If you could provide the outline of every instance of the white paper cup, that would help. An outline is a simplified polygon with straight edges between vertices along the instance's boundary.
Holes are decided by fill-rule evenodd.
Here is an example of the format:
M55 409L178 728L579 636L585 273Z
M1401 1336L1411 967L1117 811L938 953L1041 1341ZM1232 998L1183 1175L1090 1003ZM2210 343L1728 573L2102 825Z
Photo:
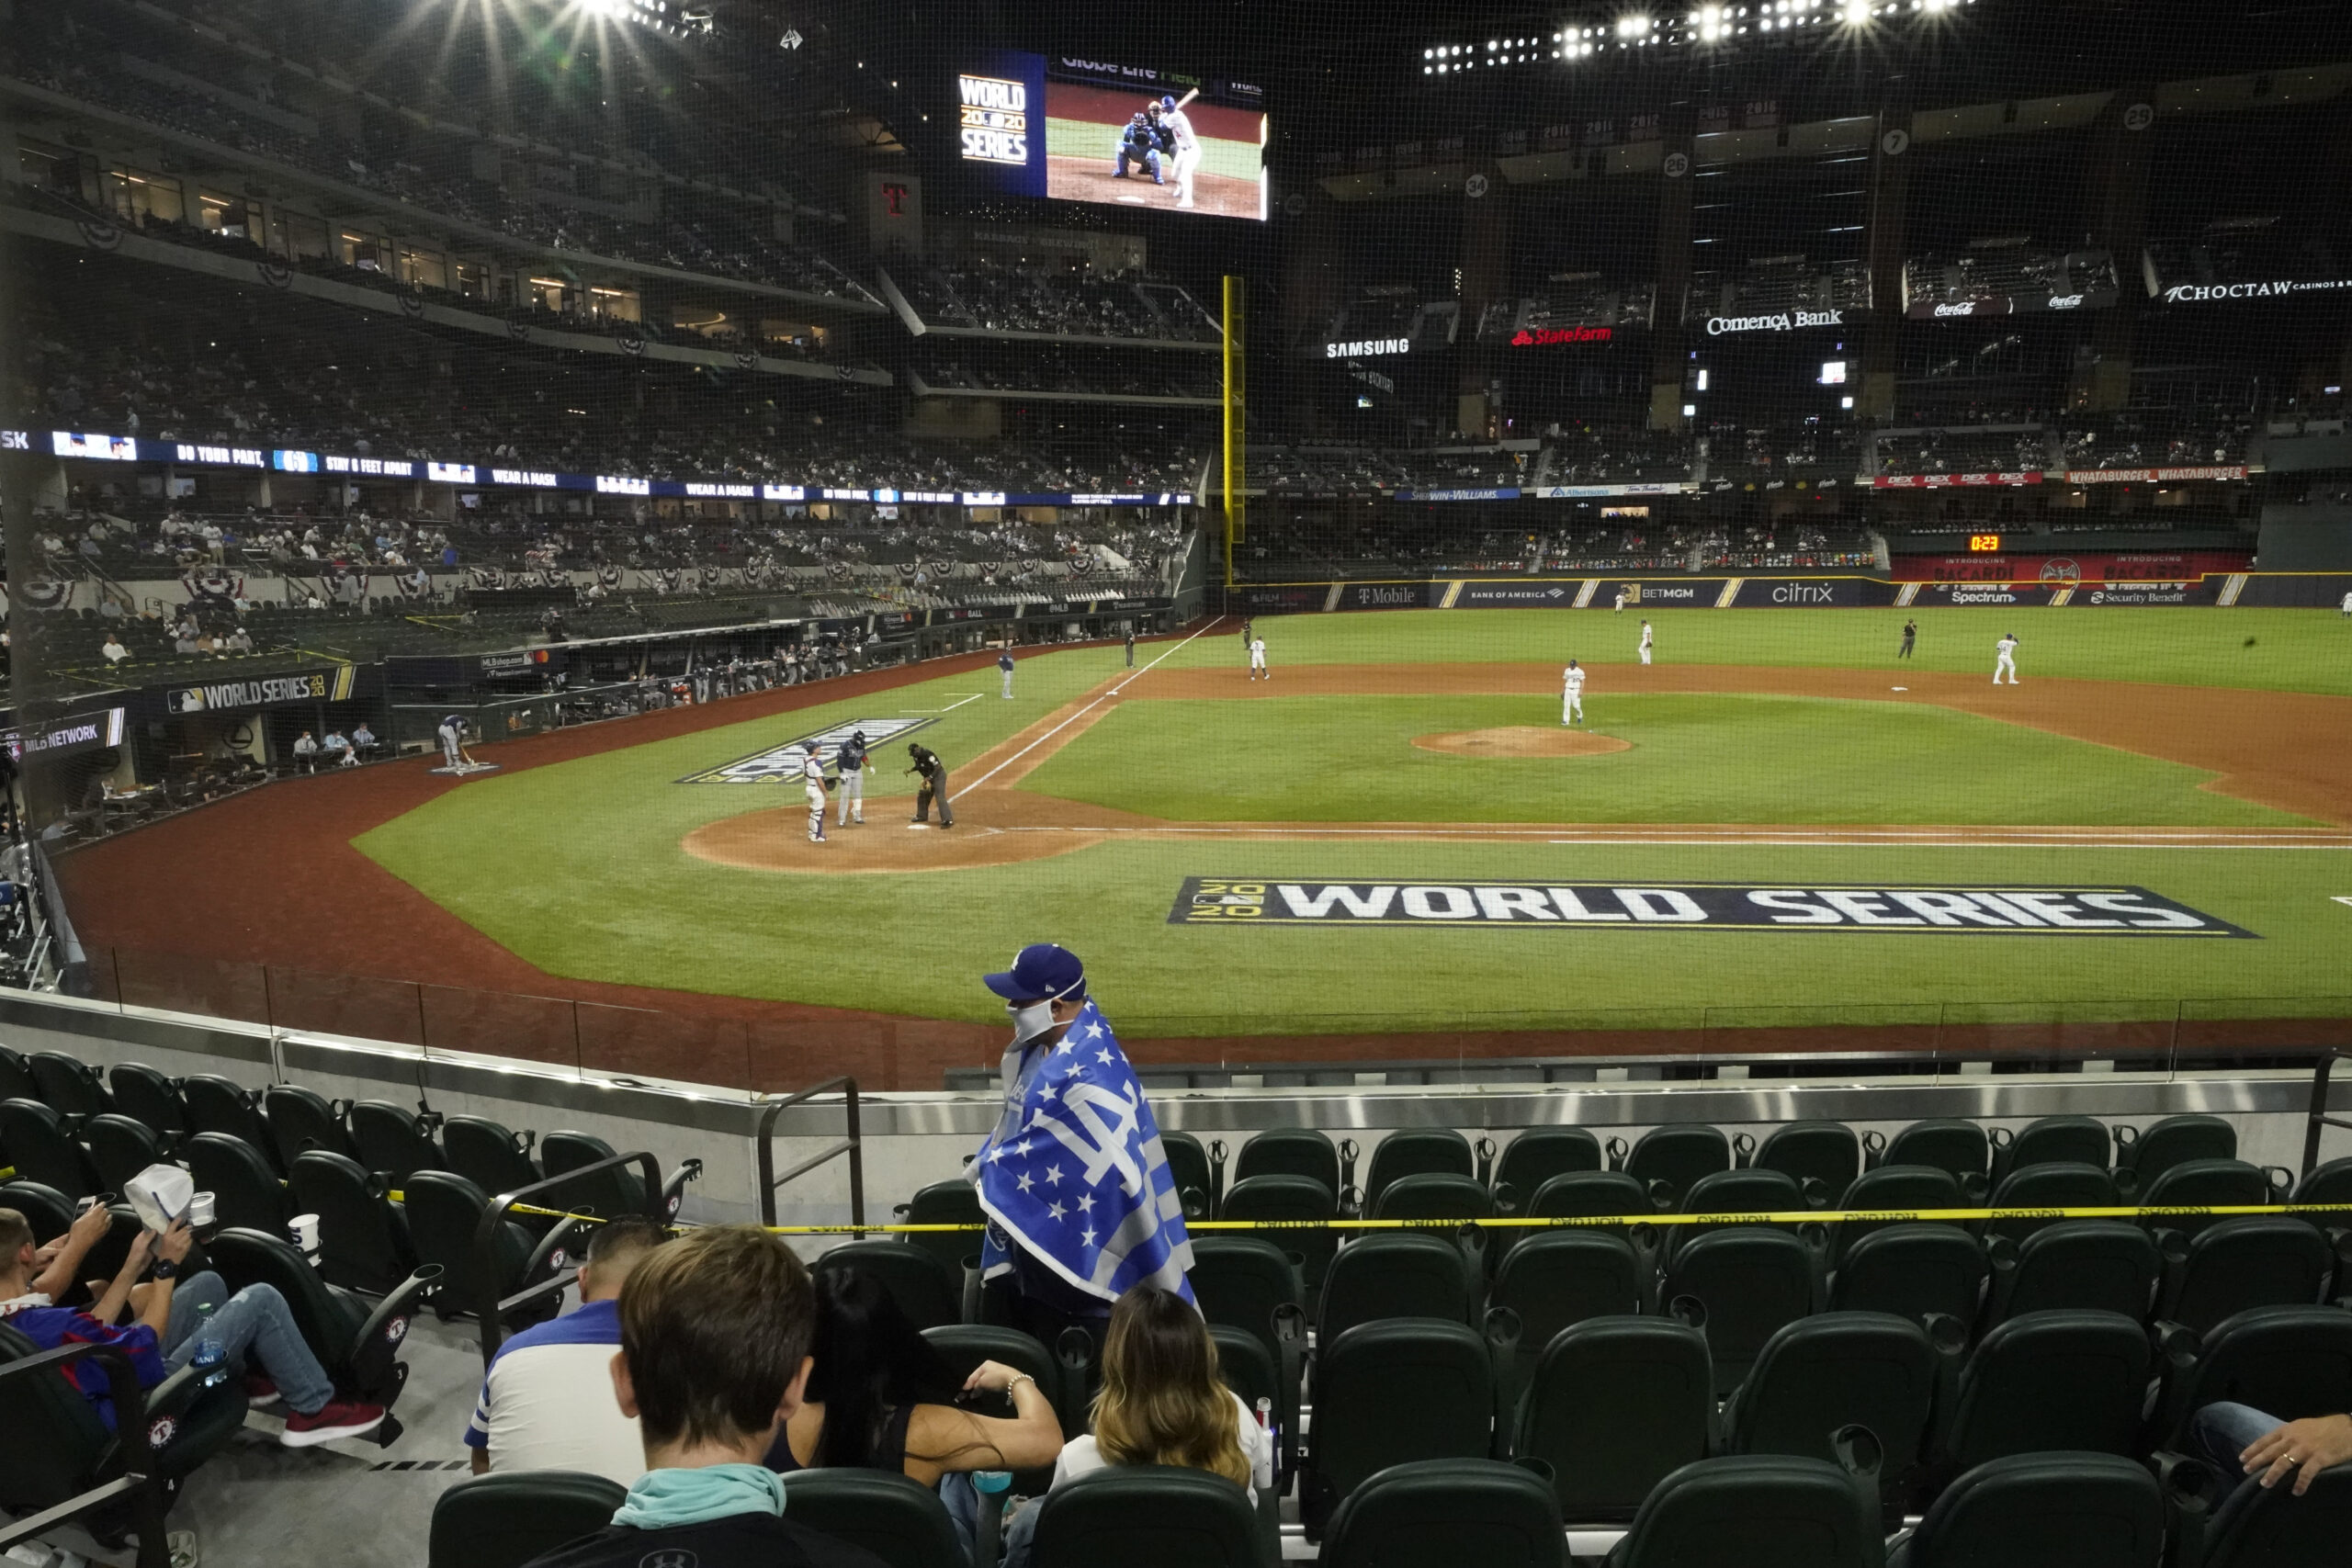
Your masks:
M197 1191L192 1195L187 1217L191 1228L199 1228L214 1224L216 1217L216 1205L215 1193L209 1191Z
M295 1215L288 1224L289 1237L307 1257L316 1258L320 1246L320 1216L314 1213Z

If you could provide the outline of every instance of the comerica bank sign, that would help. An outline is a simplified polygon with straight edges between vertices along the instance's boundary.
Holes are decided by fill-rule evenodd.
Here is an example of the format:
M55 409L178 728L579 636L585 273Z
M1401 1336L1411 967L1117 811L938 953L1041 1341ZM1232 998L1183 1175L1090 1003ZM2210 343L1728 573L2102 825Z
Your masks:
M1794 310L1747 316L1713 316L1706 319L1705 329L1710 336L1753 332L1781 332L1846 324L1844 309L1820 310Z

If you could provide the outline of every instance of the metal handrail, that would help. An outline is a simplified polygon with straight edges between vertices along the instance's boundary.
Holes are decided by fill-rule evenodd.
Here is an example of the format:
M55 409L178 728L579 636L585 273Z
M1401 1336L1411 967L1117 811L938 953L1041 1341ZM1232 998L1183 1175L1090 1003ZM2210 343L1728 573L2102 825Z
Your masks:
M763 1224L776 1224L775 1191L779 1187L845 1154L849 1162L852 1224L861 1239L865 1229L865 1201L858 1088L855 1078L843 1075L765 1104L757 1130L756 1145L758 1194ZM816 1097L838 1091L844 1095L846 1137L779 1175L775 1171L774 1128L784 1111Z
M2330 1078L2333 1066L2339 1059L2352 1059L2352 1048L2329 1048L2314 1066L2312 1094L2307 1114L2306 1137L2300 1175L2308 1178L2316 1166L2323 1127L2331 1126L2352 1132L2352 1120L2326 1115Z
M146 1391L141 1388L128 1354L111 1346L74 1343L0 1365L0 1379L46 1376L85 1359L96 1361L105 1370L116 1412L118 1438L125 1450L122 1473L29 1516L15 1518L0 1517L0 1552L100 1505L127 1494L130 1498L139 1546L135 1561L139 1568L167 1568L170 1557L165 1524L166 1502L155 1472L156 1451L146 1413Z
M501 1281L496 1267L495 1239L509 1213L548 1193L612 1169L633 1165L639 1168L643 1182L645 1216L660 1225L668 1224L659 1165L650 1152L639 1151L611 1156L497 1196L485 1209L475 1234L473 1252L481 1281L481 1297L477 1303L482 1357L486 1369L494 1358L503 1336L503 1318L515 1308L562 1292L577 1276L578 1269L562 1269L551 1278L502 1297Z

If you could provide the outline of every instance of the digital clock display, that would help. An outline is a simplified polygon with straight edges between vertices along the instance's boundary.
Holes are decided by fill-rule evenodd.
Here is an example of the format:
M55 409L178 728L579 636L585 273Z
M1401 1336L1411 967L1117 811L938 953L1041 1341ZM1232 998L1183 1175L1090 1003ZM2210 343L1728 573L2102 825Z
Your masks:
M1975 534L1969 536L1968 548L1973 553L1998 553L2002 547L2001 536L1996 534Z

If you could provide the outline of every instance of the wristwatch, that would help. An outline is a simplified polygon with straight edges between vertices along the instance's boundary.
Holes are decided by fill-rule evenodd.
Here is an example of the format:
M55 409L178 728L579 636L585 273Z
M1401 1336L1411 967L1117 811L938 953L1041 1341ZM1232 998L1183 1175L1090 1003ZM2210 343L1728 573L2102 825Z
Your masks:
M151 1269L152 1276L156 1280L171 1280L177 1275L179 1265L169 1258L159 1258L154 1261Z

